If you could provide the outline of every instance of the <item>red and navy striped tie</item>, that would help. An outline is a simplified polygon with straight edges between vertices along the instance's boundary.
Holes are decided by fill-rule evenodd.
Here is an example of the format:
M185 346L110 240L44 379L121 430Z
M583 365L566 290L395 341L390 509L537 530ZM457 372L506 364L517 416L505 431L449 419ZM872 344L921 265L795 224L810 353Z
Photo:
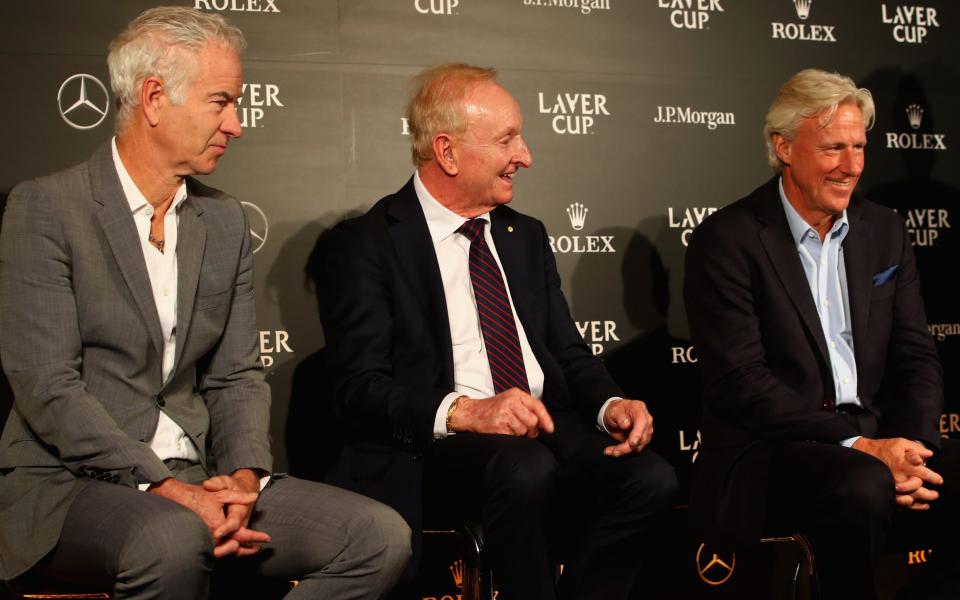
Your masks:
M465 222L457 231L471 240L469 255L469 269L494 386L495 394L514 387L529 393L529 386L515 321L501 272L483 235L486 220L475 218Z

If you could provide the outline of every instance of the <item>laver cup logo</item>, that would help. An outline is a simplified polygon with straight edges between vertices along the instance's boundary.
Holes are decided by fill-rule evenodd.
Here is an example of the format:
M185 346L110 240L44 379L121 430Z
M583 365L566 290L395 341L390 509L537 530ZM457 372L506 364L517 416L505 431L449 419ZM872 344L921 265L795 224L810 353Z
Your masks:
M421 14L443 15L446 16L458 14L457 9L461 0L414 0L414 7L417 12Z
M57 98L59 112L64 121L71 127L80 130L87 130L97 127L105 119L109 109L109 95L105 86L98 78L88 74L76 74L66 79L61 85L58 91Z
M607 99L605 95L601 94L581 92L565 92L552 95L538 92L538 108L540 114L554 115L550 123L555 133L563 135L569 134L576 135L594 134L593 128L601 117L610 116L607 106Z
M689 236L698 225L707 217L717 211L717 207L694 207L676 210L672 207L668 207L668 226L672 229L681 229L680 240L683 246L687 246L689 242Z
M280 88L277 84L248 82L242 84L242 93L237 102L238 106L238 114L243 128L256 128L264 126L264 118L268 110L281 109L285 107L280 98Z
M797 17L803 23L789 22L772 22L772 38L777 39L822 42L837 42L834 32L835 27L830 25L810 24L805 22L809 18L814 0L790 0L794 6Z
M923 247L936 245L942 230L951 229L949 209L941 208L917 208L899 211L903 216L913 245Z
M708 25L712 12L725 12L719 0L658 0L658 8L670 9L669 19L672 26L679 29L709 29Z
M881 18L883 23L892 25L891 31L893 39L899 43L918 44L926 43L930 29L940 27L936 8L921 6L889 6L885 2L881 6Z

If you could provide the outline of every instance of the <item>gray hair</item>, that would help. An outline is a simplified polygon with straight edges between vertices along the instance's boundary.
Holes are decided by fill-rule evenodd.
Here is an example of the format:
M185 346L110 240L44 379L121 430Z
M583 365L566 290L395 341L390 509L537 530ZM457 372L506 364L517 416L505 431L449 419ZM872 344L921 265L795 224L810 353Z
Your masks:
M873 127L875 116L875 108L871 92L865 88L859 88L850 77L815 69L805 69L791 77L781 88L766 114L763 132L766 145L768 163L776 172L780 172L784 166L776 154L773 134L778 133L788 140L794 140L798 125L802 119L821 115L820 127L825 127L831 122L839 106L844 103L855 102L862 114L864 127L868 130Z
M208 14L186 7L157 7L145 11L133 20L110 44L107 59L111 85L117 104L117 132L125 127L139 103L139 88L147 77L156 76L163 80L166 92L174 104L182 104L185 99L186 86L196 69L195 58L197 53L211 43L229 48L239 54L246 48L246 41L241 31L216 14Z
M411 149L413 162L416 166L434 159L432 146L434 136L443 132L455 134L462 133L468 124L463 104L464 99L473 86L480 83L496 81L497 71L491 68L482 68L460 63L451 63L430 67L419 74L414 80L415 90L408 106L407 115L411 139Z

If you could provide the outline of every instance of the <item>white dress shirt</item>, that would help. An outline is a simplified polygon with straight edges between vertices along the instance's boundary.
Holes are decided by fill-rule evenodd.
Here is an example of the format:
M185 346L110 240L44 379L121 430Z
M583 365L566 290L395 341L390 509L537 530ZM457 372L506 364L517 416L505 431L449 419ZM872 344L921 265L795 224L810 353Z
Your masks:
M414 187L425 216L439 265L446 303L453 355L454 375L454 390L444 398L437 410L434 423L434 437L439 439L455 433L446 430L446 417L450 404L459 396L480 399L494 396L495 392L469 269L470 239L456 232L468 219L449 210L431 195L416 172L413 177ZM517 330L531 395L539 399L543 394L544 373L532 350L521 322L518 318L510 290L490 229L489 212L476 217L489 223L484 229L484 238L501 272ZM603 405L598 416L598 425L602 426L602 416L610 400Z
M187 196L186 183L181 184L170 207L164 215L164 253L160 252L148 239L154 210L133 181L120 158L114 137L111 145L117 173L136 225L161 327L163 338L162 379L165 384L173 371L176 348L177 277L178 273L176 254L178 225L178 211ZM148 444L161 460L179 459L200 463L200 456L198 450L182 428L161 410L156 431Z

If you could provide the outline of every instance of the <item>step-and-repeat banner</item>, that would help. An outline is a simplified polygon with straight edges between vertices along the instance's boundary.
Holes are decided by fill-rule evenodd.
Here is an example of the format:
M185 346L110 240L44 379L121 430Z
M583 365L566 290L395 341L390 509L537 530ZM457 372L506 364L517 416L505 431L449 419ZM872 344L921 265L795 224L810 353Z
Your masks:
M245 131L207 182L236 196L245 205L254 238L261 354L273 391L272 425L278 468L304 472L322 462L323 444L307 425L321 394L314 373L324 341L310 275L310 256L318 236L342 218L364 211L381 197L398 189L413 174L404 109L412 76L431 63L460 61L499 68L501 83L515 95L525 114L525 133L534 166L517 177L515 207L544 221L578 328L595 353L602 354L628 393L649 402L658 424L654 446L675 464L685 487L699 447L699 376L682 301L683 258L689 235L709 214L751 191L769 177L761 132L764 113L781 83L802 68L815 67L847 74L873 92L878 108L860 191L903 214L918 256L930 328L945 367L947 400L940 428L944 436L960 437L960 302L953 292L960 270L954 223L960 219L960 121L960 7L949 0L880 1L876 0L191 0L174 2L221 14L242 28L248 37L241 115ZM105 63L106 45L131 17L160 2L143 0L4 0L0 6L0 105L4 150L0 166L0 197L17 182L81 162L111 134L115 116ZM455 598L455 580L440 566ZM919 549L903 561L923 562ZM4 415L10 400L7 390L0 401Z

